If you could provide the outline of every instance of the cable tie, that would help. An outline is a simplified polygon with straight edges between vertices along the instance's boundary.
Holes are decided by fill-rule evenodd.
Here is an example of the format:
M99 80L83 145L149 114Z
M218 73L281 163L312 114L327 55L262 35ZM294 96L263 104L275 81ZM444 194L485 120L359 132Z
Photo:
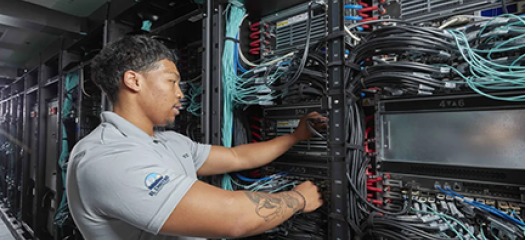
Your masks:
M237 39L229 37L226 37L223 39L232 41L238 44L241 42Z
M456 83L449 82L445 82L445 88L448 88L452 89L456 88Z
M332 32L327 35L323 40L328 41L332 40L336 38L346 37L344 36L346 35L345 31L334 31L336 32Z
M360 145L348 144L347 143L346 148L352 150L356 150L364 152L365 150L364 146Z

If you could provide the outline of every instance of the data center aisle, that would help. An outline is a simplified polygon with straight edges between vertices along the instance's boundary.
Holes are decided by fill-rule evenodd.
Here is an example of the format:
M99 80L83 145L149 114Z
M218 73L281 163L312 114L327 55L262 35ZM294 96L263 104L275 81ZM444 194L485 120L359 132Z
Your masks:
M15 240L15 239L7 227L5 222L2 220L0 220L0 240Z

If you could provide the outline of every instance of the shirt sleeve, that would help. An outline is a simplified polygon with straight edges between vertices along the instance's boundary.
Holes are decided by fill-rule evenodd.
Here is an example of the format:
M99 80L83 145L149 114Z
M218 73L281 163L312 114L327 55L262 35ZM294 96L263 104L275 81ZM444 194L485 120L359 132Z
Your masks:
M210 153L211 149L212 146L208 144L198 143L186 136L178 133L172 132L175 134L175 138L178 138L183 140L191 150L192 157L196 172L200 169L207 159Z
M187 192L197 180L170 170L156 153L142 153L138 151L132 151L128 153L121 153L117 156L105 156L86 164L78 174L80 191L88 194L83 194L83 201L90 207L92 211L110 218L118 219L147 232L158 234L165 222Z
M200 169L207 159L210 153L211 149L211 145L204 144L198 143L195 142L190 140L191 150L194 163L195 169L198 170Z

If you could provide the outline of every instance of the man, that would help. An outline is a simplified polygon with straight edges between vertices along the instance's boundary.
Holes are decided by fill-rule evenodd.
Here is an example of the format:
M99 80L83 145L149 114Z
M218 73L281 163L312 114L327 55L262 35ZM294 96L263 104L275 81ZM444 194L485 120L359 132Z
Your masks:
M259 192L227 191L197 180L197 176L213 175L259 167L269 163L300 141L309 139L311 134L303 117L295 133L265 142L228 148L194 143L188 138L172 131L154 132L154 126L161 126L173 122L179 110L183 95L179 87L180 76L175 64L176 58L163 44L145 36L130 36L108 45L92 60L92 76L113 104L113 112L102 112L102 124L77 144L72 151L67 174L67 194L71 213L82 234L89 240L192 239L188 237L223 238L248 236L262 233L279 225L297 212L311 212L322 205L322 199L317 187L311 182L306 182L296 187L294 191L271 194ZM307 118L323 118L317 113L310 113Z

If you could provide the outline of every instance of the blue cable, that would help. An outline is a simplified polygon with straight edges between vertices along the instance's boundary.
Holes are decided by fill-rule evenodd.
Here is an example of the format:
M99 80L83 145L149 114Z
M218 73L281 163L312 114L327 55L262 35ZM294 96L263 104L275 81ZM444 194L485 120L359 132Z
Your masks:
M451 189L448 187L445 188L449 191L446 191L439 186L436 186L437 189L452 197L458 197L464 200L464 202L471 205L487 211L493 214L502 218L510 221L518 225L525 226L525 223L510 216L493 207L487 205L476 201L471 201L465 200L463 196L455 192Z
M253 179L245 177L239 174L236 174L237 177L242 180L248 182L254 182L265 181L275 179L275 176L272 176L259 179ZM288 174L288 172L281 172L276 174L274 175L277 175L284 176Z
M345 16L345 20L358 21L362 20L364 18L357 16Z
M347 9L356 9L358 10L363 9L363 6L359 5L345 5L344 8Z
M238 45L240 43L236 43L236 46L234 50L234 66L239 67L234 69L236 73L238 69L239 70L244 73L248 71L242 66L242 65L239 60ZM236 37L237 41L239 39L237 33Z
M462 198L458 195L456 195L452 193L445 190L439 186L435 186L437 189L441 191L450 196L455 197L457 197L455 196Z

